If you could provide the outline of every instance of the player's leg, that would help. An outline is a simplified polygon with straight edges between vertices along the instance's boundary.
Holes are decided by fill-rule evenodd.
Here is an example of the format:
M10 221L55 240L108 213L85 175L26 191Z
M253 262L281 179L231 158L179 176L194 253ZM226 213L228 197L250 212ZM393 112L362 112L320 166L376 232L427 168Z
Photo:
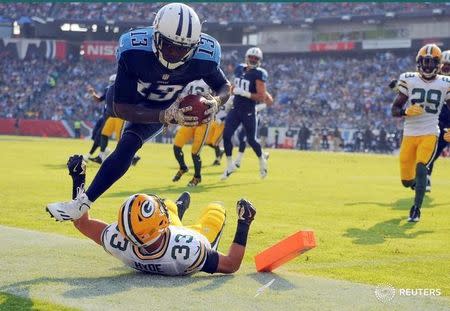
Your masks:
M91 201L93 202L121 177L124 175L130 166L135 153L141 148L144 142L159 134L162 130L162 124L158 123L152 124L135 124L127 122L125 128L122 138L119 141L115 150L111 154L103 163L86 193Z
M136 152L143 144L147 140L155 136L161 132L163 125L159 124L127 124L124 134L113 153L104 162L95 176L93 181L87 191L79 194L74 200L67 202L60 202L47 205L47 209L52 216L57 220L62 221L71 220L75 220L79 218L89 209L91 204L117 181L121 177L125 174L131 164L131 160Z
M444 136L445 133L442 128L441 131L438 141L438 144L436 152L433 158L429 164L428 167L427 181L426 192L430 192L431 190L431 176L433 171L434 163L440 156L445 148L448 144L448 142L444 140L443 136Z
M225 126L223 122L219 123L215 120L212 124L210 131L208 135L207 144L209 144L215 151L215 160L212 165L218 166L220 165L221 159L224 153L224 150L220 148L220 140L221 142L223 136L224 126Z
M416 161L417 141L416 137L408 136L404 136L400 148L400 153L399 157L400 167L400 174L402 185L405 187L415 187L415 165Z
M223 174L221 178L223 180L228 178L236 169L236 167L232 159L232 151L233 147L232 140L234 133L240 124L241 120L239 113L236 109L232 109L228 114L225 121L225 125L223 135L223 140L225 152L227 159L227 167Z
M264 155L263 155L261 146L256 138L257 119L255 113L250 115L246 115L243 121L243 126L247 134L247 141L254 151L259 160L260 174L261 178L265 178L268 172L267 161Z
M206 237L211 244L211 247L216 250L220 241L221 236L225 225L226 215L225 209L221 203L213 202L215 203L211 203L204 209L200 218L196 225L191 226L187 226L187 228L190 228L200 233Z
M247 142L246 135L246 131L244 127L241 127L238 133L238 139L239 143L238 154L236 158L234 164L235 162L236 167L240 168L242 159L246 148Z
M205 142L208 135L210 124L203 124L203 125L196 127L194 131L194 135L191 152L192 154L192 158L194 166L194 176L190 182L188 183L188 187L194 187L198 185L201 181L201 172L202 164L200 154L202 148Z
M433 135L427 135L418 137L419 141L417 151L416 160L415 197L414 201L414 205L410 212L410 216L409 221L413 221L416 222L420 220L420 211L423 201L425 193L427 180L427 173L428 171L427 166L432 160L437 149L437 137Z
M93 161L101 164L106 158L108 154L106 151L107 146L109 141L109 137L112 136L113 133L115 129L116 118L108 117L107 118L103 127L101 131L100 144L100 152L98 157L94 159L93 160Z
M94 127L92 133L91 139L93 140L93 144L88 154L84 156L83 157L85 161L90 160L88 159L94 158L93 155L96 150L100 145L100 133L104 123L104 117L102 116L103 117L99 118Z
M179 218L178 213L178 208L176 204L176 203L169 199L165 199L164 202L167 207L169 215L170 223L172 225L181 227L182 225L181 219Z
M175 136L173 149L174 155L179 165L179 169L175 175L172 180L174 182L178 181L187 171L188 173L188 168L185 162L184 158L184 154L182 150L183 146L190 140L191 140L194 134L194 128L186 127L180 127L177 132Z

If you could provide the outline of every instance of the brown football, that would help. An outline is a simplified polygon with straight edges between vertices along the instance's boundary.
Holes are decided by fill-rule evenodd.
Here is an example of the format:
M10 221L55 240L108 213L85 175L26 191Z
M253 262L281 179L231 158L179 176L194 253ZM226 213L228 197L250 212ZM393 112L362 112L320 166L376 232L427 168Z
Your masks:
M188 95L182 99L179 105L180 108L191 106L192 110L186 113L186 115L194 116L198 117L198 121L201 122L207 117L204 113L209 107L209 106L203 103L204 99L205 98L199 95L194 95L190 94L192 95Z

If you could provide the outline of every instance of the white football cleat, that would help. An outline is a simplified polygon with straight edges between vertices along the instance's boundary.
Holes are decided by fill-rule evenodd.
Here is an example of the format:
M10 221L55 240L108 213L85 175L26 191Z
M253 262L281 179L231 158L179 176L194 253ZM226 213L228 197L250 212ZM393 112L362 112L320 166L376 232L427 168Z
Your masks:
M228 179L228 178L236 169L236 167L233 162L233 165L228 167L227 168L224 172L222 176L221 175L221 180L225 180Z
M268 167L267 162L264 156L263 156L261 161L260 159L260 175L261 179L263 179L267 177L268 171Z
M55 218L55 220L60 221L76 220L80 218L85 213L89 210L90 206L92 203L87 197L86 193L83 192L78 194L78 195L73 201L63 202L51 203L46 206L46 210L50 215L50 216Z

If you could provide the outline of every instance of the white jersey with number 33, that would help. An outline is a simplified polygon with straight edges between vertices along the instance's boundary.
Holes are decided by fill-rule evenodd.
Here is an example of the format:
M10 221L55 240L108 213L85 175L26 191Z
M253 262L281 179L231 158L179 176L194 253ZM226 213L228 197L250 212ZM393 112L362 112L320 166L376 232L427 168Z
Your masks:
M123 262L127 265L137 270L149 273L175 276L178 275L187 275L201 270L207 258L208 252L211 247L210 243L204 236L197 232L187 228L181 227L170 226L164 235L160 246L155 250L149 253L143 248L135 246L123 237L118 229L117 223L113 223L105 228L102 234L102 245L106 251Z
M441 110L446 101L450 99L450 78L438 74L434 80L423 80L418 72L408 72L400 75L398 82L398 91L408 97L407 107L413 104L417 104L422 106L424 110L424 113L420 115L411 117L406 117L404 123L404 136L439 135L438 121Z

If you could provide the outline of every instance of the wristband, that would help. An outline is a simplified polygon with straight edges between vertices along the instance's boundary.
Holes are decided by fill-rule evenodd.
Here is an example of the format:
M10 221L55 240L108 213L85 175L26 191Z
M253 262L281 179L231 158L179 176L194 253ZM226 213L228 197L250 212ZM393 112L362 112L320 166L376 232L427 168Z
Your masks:
M248 234L249 229L250 225L242 221L238 221L238 223L235 235L233 242L234 243L238 244L245 247L247 242Z

